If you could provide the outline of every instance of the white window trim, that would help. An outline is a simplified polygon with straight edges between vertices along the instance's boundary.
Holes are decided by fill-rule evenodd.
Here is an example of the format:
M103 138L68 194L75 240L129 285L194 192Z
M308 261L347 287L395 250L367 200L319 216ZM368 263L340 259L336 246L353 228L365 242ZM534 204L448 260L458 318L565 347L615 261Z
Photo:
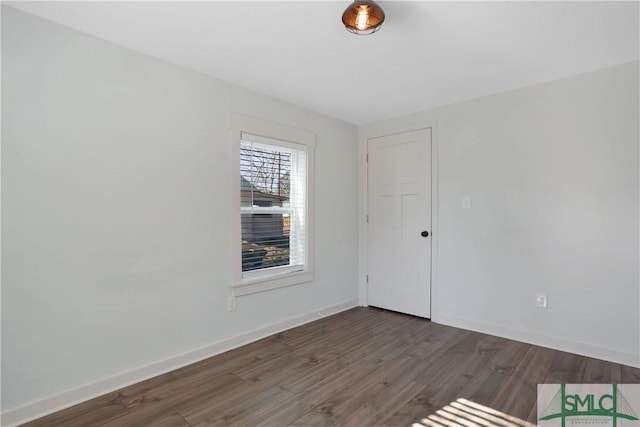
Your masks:
M231 146L230 153L231 215L232 237L231 247L232 255L232 282L231 286L234 296L240 296L314 281L314 166L315 162L314 155L316 138L314 133L308 131L233 113L229 115L229 127ZM239 187L240 167L240 145L242 132L276 140L283 141L283 147L288 142L304 145L307 149L307 194L306 265L302 267L298 266L277 267L267 270L253 272L243 278L241 254L242 248L241 244L240 195Z

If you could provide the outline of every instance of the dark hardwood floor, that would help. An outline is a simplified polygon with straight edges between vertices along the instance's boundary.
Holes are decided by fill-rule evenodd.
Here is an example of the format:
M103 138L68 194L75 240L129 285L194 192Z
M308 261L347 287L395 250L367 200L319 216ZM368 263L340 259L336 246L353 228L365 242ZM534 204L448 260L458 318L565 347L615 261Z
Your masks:
M502 425L525 426L536 421L536 388L538 383L640 383L640 369L625 366L432 323L423 319L373 308L355 308L269 337L259 341L122 389L26 424L30 426L198 426L406 426L416 425L437 426L451 425L451 415L461 410L467 415L466 425Z

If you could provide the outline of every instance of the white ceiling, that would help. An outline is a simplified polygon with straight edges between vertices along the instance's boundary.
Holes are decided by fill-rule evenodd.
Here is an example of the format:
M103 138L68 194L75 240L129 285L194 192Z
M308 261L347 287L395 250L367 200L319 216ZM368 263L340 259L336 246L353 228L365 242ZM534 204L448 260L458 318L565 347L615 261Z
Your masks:
M292 103L356 124L371 122L639 59L639 2L455 2L379 1L388 16L381 30L371 36L359 36L348 33L341 24L341 15L349 0L339 1L185 2L8 2L14 7L114 42Z

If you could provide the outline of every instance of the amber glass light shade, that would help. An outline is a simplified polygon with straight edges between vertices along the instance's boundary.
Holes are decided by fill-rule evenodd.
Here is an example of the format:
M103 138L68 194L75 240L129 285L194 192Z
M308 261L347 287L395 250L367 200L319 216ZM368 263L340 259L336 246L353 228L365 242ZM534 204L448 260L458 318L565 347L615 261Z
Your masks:
M384 10L374 2L367 0L356 0L345 10L342 16L342 21L347 30L355 34L364 35L371 34L379 30L385 19Z

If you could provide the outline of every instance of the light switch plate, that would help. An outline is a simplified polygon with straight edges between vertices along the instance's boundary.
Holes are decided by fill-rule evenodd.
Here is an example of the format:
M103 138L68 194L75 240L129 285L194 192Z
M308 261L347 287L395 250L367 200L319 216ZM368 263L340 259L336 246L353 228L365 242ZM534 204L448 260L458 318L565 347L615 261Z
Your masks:
M470 209L471 207L471 197L468 195L463 195L462 198L462 208L465 209Z

